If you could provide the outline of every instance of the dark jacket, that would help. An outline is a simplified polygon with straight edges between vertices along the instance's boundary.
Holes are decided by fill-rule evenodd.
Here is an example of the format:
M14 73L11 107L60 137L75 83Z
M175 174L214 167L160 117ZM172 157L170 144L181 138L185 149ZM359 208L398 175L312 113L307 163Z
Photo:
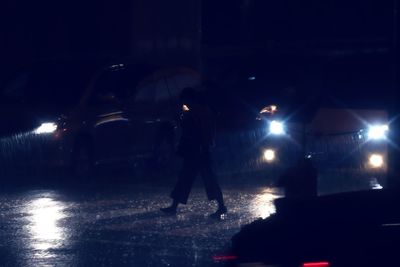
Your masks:
M181 124L182 129L182 133L178 148L178 154L184 157L189 156L193 156L200 155L204 151L208 151L210 147L214 144L215 134L215 120L212 111L208 107L201 105L195 105L190 108L191 109L183 114Z

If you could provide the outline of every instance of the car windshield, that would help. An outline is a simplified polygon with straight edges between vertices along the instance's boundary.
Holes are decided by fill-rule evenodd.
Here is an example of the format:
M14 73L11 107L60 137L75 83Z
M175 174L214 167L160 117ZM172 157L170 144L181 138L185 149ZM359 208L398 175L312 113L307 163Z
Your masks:
M94 90L95 94L103 94L112 93L117 97L122 99L126 99L134 96L139 82L143 79L145 79L147 75L151 74L150 67L146 66L127 65L121 64L112 65L105 69L96 80L94 86Z

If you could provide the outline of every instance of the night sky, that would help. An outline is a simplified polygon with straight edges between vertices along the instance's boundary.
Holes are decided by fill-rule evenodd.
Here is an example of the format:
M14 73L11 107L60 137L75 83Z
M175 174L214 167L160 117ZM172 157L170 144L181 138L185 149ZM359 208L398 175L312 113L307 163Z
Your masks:
M256 102L260 95L275 94L285 97L287 92L305 91L311 94L317 92L337 92L347 94L350 88L353 92L351 99L358 98L361 103L366 95L375 101L377 92L390 90L393 85L393 46L394 30L393 1L332 0L326 1L311 0L305 1L286 0L278 1L252 0L203 0L200 6L197 1L188 2L180 0L173 1L166 5L156 0L149 3L142 0L60 1L5 0L0 9L1 26L0 31L1 40L0 55L2 63L0 81L20 67L39 60L80 59L133 59L142 52L135 52L135 48L144 36L150 40L162 39L166 42L201 40L202 50L200 54L194 50L194 58L202 57L203 71L223 87L243 95L249 102ZM149 52L149 62L164 57L163 63L177 64L176 55L182 50L179 46L176 53ZM248 77L257 76L255 82L249 82ZM164 46L154 43L154 50ZM196 39L201 24L201 37ZM194 18L199 14L200 23ZM178 26L187 23L193 26ZM168 14L160 18L163 11Z
M391 40L393 32L393 1L371 1L353 0L349 1L339 0L320 1L316 0L300 1L287 0L275 1L252 0L247 1L235 0L223 0L217 1L207 0L203 2L206 15L204 19L204 31L206 41L228 44L237 41L248 42L264 42L270 40L277 40L298 41L307 40L331 42L342 40Z

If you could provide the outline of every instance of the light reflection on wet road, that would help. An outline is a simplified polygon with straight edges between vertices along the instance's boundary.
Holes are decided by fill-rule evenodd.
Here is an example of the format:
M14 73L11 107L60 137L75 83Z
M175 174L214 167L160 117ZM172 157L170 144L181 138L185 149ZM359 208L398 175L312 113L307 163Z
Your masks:
M41 197L32 201L26 205L26 211L29 215L27 218L28 223L27 230L32 236L32 244L33 248L39 251L47 251L48 249L60 247L64 238L63 233L63 228L59 224L60 220L66 217L64 204L59 201L55 201L50 197Z
M211 258L213 254L224 249L231 236L239 230L241 226L261 217L265 218L274 212L273 200L280 195L272 188L254 188L250 189L236 188L225 189L224 193L229 212L225 220L217 221L208 218L208 214L212 213L216 207L214 203L208 203L203 188L195 188L187 206L180 207L178 216L165 216L158 209L169 204L168 192L171 188L142 186L137 186L114 192L110 190L106 192L95 190L66 191L50 190L28 190L16 193L4 193L0 195L0 238L3 242L0 246L0 266L210 266L212 262Z

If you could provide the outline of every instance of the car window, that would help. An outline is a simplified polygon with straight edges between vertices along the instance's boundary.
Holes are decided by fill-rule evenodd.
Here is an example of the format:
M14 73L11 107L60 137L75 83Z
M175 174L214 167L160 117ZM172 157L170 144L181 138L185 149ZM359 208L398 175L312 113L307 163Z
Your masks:
M117 71L107 71L102 74L97 80L95 84L95 92L98 94L104 94L111 93L115 94L118 98L124 98L128 97L130 93L134 90L135 84L132 84L127 74L126 70L119 70Z
M165 79L160 79L157 83L157 85L155 95L155 102L158 103L162 102L164 103L169 101L170 99L170 95L169 88L166 83Z
M143 85L137 88L137 92L135 96L133 98L134 103L136 104L140 104L151 105L155 103L155 100L157 88L157 83L153 82L150 82L150 83Z
M178 100L179 96L183 89L188 87L195 88L196 88L201 84L198 76L189 74L178 74L173 76L166 78L166 85L174 101Z
M138 85L143 77L142 70L120 64L111 66L101 73L101 74L96 80L94 84L94 88L92 93L89 99L89 104L98 104L102 103L105 97L115 97L120 101L122 100L130 102L136 97ZM154 99L154 91L152 96ZM145 98L149 96L144 96Z

